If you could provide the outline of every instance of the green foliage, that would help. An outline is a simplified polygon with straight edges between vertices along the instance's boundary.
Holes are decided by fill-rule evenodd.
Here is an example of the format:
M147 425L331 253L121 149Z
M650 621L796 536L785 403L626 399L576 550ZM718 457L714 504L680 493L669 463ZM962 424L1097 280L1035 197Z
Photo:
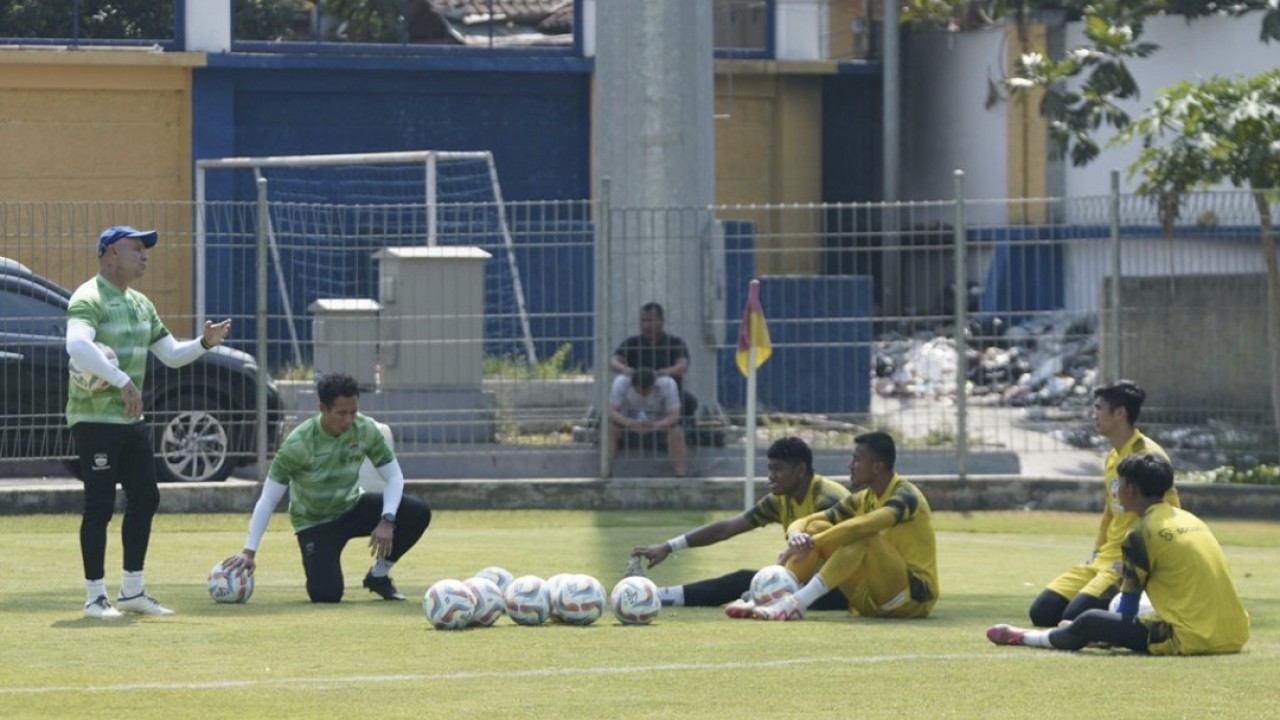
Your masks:
M1025 53L1015 64L1007 85L1015 97L1023 99L1031 88L1043 88L1044 94L1039 110L1049 124L1049 134L1053 151L1060 156L1069 154L1073 165L1086 165L1098 156L1100 147L1092 135L1103 126L1125 130L1131 119L1118 105L1118 101L1139 97L1140 90L1126 64L1127 59L1149 57L1161 49L1157 44L1141 41L1145 17L1164 12L1183 15L1188 21L1221 13L1239 16L1254 12L1262 12L1260 41L1280 40L1280 6L1271 0L1247 0L1226 7L1211 0L1105 0L1090 4L1034 3L1018 6L1019 12L1032 9L1063 8L1082 15L1089 44L1069 50L1061 59L1050 59L1042 52ZM1083 76L1078 92L1067 89L1064 81Z
M1180 473L1177 481L1201 482L1225 484L1280 485L1280 466L1274 465L1258 465L1247 468L1238 468L1228 465L1210 471L1187 473Z
M531 367L523 357L503 356L485 356L483 367L484 377L506 380L552 380L583 377L586 372L579 366L569 366L568 359L573 347L570 343L563 343L553 355Z
M1251 78L1230 79L1218 77L1195 83L1185 81L1163 91L1150 108L1118 135L1114 142L1123 143L1141 137L1142 151L1130 170L1130 175L1142 175L1137 191L1157 198L1167 231L1178 216L1179 198L1188 190L1225 181L1237 186L1259 190L1280 188L1280 70L1273 70ZM1260 212L1269 200L1260 198Z
M323 5L325 15L337 20L339 24L333 39L371 43L390 43L403 42L400 0L326 0Z
M273 41L299 39L299 34L293 30L293 23L314 8L314 3L309 0L234 0L234 37L239 40L258 40Z
M172 0L81 0L78 37L82 39L165 39L174 37L174 6ZM70 0L20 0L15 2L0 3L0 37L56 39L75 37L75 4Z

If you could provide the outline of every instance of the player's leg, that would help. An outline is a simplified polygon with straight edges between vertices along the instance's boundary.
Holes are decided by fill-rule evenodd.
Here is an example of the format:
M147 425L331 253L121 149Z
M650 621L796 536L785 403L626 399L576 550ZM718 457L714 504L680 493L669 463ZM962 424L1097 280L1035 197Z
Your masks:
M349 538L337 532L334 521L309 528L295 535L300 548L306 583L306 590L312 603L337 603L341 601L344 591L344 581L341 563L341 554Z
M659 596L665 605L681 605L693 607L717 607L743 598L750 588L750 583L756 571L743 569L719 577L702 580L671 588L659 588Z
M86 587L85 617L98 618L117 618L121 615L110 605L105 587L105 557L108 527L114 510L118 463L118 445L111 436L111 427L105 424L79 423L72 427L72 433L80 464L84 487L83 508L79 534L79 540Z
M687 474L686 457L687 453L686 448L684 431L678 423L667 431L667 441L669 452L673 464L674 476L683 478Z
M1080 590L1063 611L1062 617L1066 620L1074 620L1088 610L1108 610L1111 599L1119 593L1120 587L1120 575L1113 567L1107 566L1098 570L1096 575Z
M122 523L123 575L117 602L118 609L134 613L159 616L171 615L174 613L144 592L143 571L148 550L154 516L159 506L159 494L152 447L147 426L143 422L122 427L119 481L127 498Z
M1058 576L1043 590L1029 608L1029 616L1033 625L1040 627L1056 627L1064 618L1064 614L1072 599L1093 580L1098 573L1091 565L1083 564L1070 568Z
M1050 631L1048 638L1053 647L1068 650L1077 650L1096 642L1124 647L1137 652L1147 652L1149 641L1149 632L1147 627L1135 618L1126 620L1118 613L1095 609L1084 612L1068 625Z
M405 497L397 513L397 522L393 537L393 550L387 557L376 559L362 581L363 586L386 600L402 601L406 597L397 590L389 574L396 560L422 536L430 517L429 509L424 513L425 503ZM359 538L367 540L381 521L384 497L382 493L363 493L353 508L332 522L333 532L343 539L343 544L352 539ZM401 528L401 512L406 512L405 518L408 523L407 527ZM417 510L406 508L407 505L422 504Z

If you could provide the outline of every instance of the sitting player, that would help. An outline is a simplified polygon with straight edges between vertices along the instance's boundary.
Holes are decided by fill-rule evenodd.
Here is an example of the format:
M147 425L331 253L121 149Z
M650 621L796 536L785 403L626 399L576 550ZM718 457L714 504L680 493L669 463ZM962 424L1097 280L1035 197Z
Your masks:
M936 542L929 505L920 490L895 473L896 451L893 439L885 433L875 432L857 436L849 468L855 493L830 509L798 519L788 528L788 546L779 559L800 577L813 576L801 589L767 605L752 607L749 601L732 602L725 612L732 617L752 617L769 620L799 620L813 603L833 589L840 589L849 610L863 616L898 618L922 618L928 616L939 595L936 566Z
M812 450L799 437L783 437L772 443L767 452L770 494L761 499L755 506L739 515L704 525L663 543L633 548L632 565L627 574L640 574L639 559L647 559L650 567L657 565L677 550L711 545L771 523L780 523L784 529L796 519L834 506L850 494L843 486L814 472ZM664 605L717 606L742 598L747 591L755 571L744 569L729 574L688 584L659 588L659 596ZM837 593L831 593L830 608L819 605L819 609L842 609L846 604Z
M1096 389L1094 403L1096 430L1107 439L1112 448L1106 458L1104 473L1103 513L1093 552L1089 559L1063 572L1044 589L1028 610L1032 624L1041 627L1056 627L1061 620L1072 620L1088 609L1106 609L1119 590L1120 546L1128 532L1138 521L1137 515L1123 510L1118 500L1117 466L1124 458L1134 455L1151 454L1169 460L1163 449L1134 427L1147 394L1135 383L1128 380L1119 381ZM1163 501L1175 507L1179 504L1176 490L1171 487Z
M1162 500L1173 484L1173 469L1162 457L1147 455L1126 457L1118 466L1120 482L1118 496L1125 509L1140 516L1139 524L1126 536L1123 545L1123 592L1118 612L1092 609L1052 630L1027 630L999 624L988 629L987 638L999 645L1020 645L1076 651L1092 643L1104 643L1155 655L1185 655L1239 652L1250 635L1249 618L1238 595L1225 556L1212 532L1199 518ZM1145 589L1155 614L1137 615L1138 601Z

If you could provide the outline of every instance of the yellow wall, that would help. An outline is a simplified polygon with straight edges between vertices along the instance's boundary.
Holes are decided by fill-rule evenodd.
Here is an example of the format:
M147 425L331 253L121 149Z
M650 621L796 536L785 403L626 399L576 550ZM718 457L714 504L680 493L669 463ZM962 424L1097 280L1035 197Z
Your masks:
M770 61L724 60L716 62L716 201L721 205L806 204L822 202L822 75L831 71L828 63L779 63ZM821 259L821 214L810 207L765 211L746 208L722 214L727 218L755 220L757 228L757 270L759 274L809 274L819 271Z
M1047 184L1047 126L1039 110L1044 91L1035 87L1022 102L1014 101L1006 103L1008 123L1008 198L1044 198L1048 195ZM1047 46L1047 31L1045 25L1011 23L1006 26L1007 40L1007 62L1010 68L1023 53L1040 50ZM1009 207L1009 219L1015 223L1043 223L1047 217L1043 202L1013 202Z
M203 54L161 53L131 49L110 50L0 49L0 195L6 209L0 219L0 255L13 258L72 289L96 272L95 236L105 227L119 223L158 229L162 235L140 289L149 295L170 324L191 313L191 252L189 208L183 204L191 200L191 68L204 64ZM172 327L180 336L190 333L187 321Z

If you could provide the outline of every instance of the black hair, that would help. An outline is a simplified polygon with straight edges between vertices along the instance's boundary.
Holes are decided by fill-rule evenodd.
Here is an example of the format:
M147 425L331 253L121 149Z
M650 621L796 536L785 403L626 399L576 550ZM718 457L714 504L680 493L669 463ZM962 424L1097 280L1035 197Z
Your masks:
M1143 404L1146 398L1146 393L1134 381L1122 379L1094 390L1094 397L1103 400L1112 409L1122 407L1126 410L1128 421L1131 425L1137 422Z
M774 441L768 449L766 455L768 459L801 462L805 465L806 472L812 477L813 471L813 457L812 450L805 441L798 437L792 436L787 436Z
M1155 455L1147 454L1143 455L1132 455L1121 460L1117 467L1117 473L1123 480L1136 486L1146 498L1161 498L1173 486L1174 478L1172 466L1165 460Z
M653 369L645 367L641 367L636 370L631 379L633 387L638 391L645 391L655 386L657 377Z
M656 313L659 319L665 319L665 312L662 305L655 301L652 301L645 304L640 308L641 312L652 312Z
M882 432L872 432L859 435L854 438L855 444L865 446L879 460L884 463L888 471L893 472L896 461L896 446L894 440L889 434Z
M351 375L344 373L327 373L317 383L317 393L320 404L326 407L331 407L339 397L359 397L359 387L357 382Z

